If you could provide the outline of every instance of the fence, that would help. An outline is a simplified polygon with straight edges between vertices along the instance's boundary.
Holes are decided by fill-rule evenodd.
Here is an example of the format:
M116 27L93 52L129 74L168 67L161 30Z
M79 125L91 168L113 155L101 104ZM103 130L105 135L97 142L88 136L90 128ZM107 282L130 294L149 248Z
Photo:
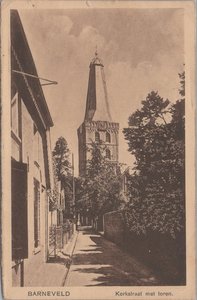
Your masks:
M49 257L53 257L56 256L58 251L64 248L72 236L74 231L74 224L69 222L67 222L60 226L54 225L50 226L49 231Z

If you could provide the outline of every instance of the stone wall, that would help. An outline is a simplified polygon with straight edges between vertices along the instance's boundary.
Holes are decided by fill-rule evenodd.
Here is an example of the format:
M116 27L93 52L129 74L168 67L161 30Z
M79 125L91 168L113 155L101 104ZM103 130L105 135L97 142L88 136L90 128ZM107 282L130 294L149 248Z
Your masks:
M104 234L106 238L115 243L119 245L123 245L125 236L125 229L122 217L120 212L116 211L112 212L110 212L105 214L104 217Z

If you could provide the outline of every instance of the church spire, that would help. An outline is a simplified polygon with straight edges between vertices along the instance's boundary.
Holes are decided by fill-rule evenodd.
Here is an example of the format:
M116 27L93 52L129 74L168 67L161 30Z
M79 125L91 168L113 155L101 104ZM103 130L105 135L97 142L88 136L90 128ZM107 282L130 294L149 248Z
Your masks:
M98 54L97 48L96 50L94 58L90 61L89 78L87 96L85 117L84 121L78 129L79 160L79 176L86 176L87 172L88 161L92 159L90 150L92 142L101 143L105 143L106 148L105 157L112 162L117 163L118 161L118 145L119 123L113 122L112 123L109 107L106 84L105 80L104 71L104 67L103 63Z
M87 96L86 105L85 120L90 121L106 121L111 122L111 115L110 113L108 99L107 90L104 71L104 66L102 60L99 58L97 49L96 47L95 55L90 64L89 77Z

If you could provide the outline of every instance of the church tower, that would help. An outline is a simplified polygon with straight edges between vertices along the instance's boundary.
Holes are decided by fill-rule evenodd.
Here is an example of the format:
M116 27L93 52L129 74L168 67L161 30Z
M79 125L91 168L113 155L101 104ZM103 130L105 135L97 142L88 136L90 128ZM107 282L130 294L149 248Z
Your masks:
M118 162L118 143L119 123L112 122L107 94L107 90L104 72L104 66L96 50L95 56L91 62L89 68L89 78L87 95L85 117L83 122L78 129L78 136L79 158L79 175L83 177L86 173L87 160L91 159L89 149L93 141L105 143L106 147L106 157L112 162Z

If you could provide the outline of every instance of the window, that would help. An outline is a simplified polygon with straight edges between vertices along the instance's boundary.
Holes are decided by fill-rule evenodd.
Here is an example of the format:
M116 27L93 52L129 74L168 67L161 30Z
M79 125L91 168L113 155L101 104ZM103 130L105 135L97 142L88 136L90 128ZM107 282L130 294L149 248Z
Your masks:
M95 140L96 142L100 142L100 135L98 131L96 131L95 134Z
M21 140L22 136L21 119L21 105L20 98L15 85L12 84L11 95L12 96L11 101L11 131L12 141L11 145L12 149L12 156L15 160L20 161L22 158L22 145Z
M39 167L40 163L40 151L41 143L40 138L41 140L39 132L36 126L35 125L34 123L34 133L33 148L34 156L34 160L38 165Z
M37 248L40 246L40 185L39 181L34 178L34 247Z
M17 137L21 137L20 122L20 101L19 96L16 85L13 83L12 82L11 91L11 128L14 133Z
M108 149L106 149L106 158L110 160L111 158L111 151Z
M106 132L106 142L109 143L111 142L111 136L109 132Z
M12 98L11 105L11 125L12 131L17 135L15 136L19 136L19 117L18 100L18 96L17 94Z

